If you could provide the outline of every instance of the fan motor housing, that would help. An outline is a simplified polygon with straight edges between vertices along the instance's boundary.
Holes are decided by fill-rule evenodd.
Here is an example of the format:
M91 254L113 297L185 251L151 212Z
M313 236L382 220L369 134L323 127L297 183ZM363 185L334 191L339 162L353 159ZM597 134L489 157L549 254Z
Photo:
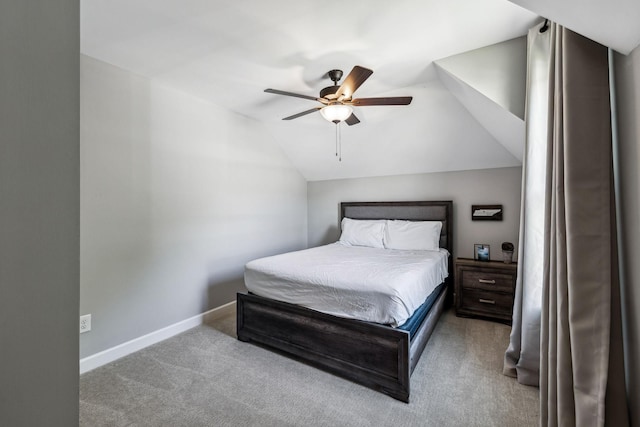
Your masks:
M323 98L332 98L331 94L332 95L336 95L335 94L341 86L333 85L335 86L330 86L323 88L320 92L320 97Z

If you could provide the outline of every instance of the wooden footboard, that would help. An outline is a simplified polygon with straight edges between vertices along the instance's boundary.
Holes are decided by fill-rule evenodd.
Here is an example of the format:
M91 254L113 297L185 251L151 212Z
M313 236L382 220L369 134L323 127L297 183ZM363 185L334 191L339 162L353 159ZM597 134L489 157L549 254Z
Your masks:
M313 365L406 402L409 398L409 380L410 374L409 363L410 353L408 332L376 324L340 318L290 304L248 294L239 293L237 297L237 334L239 340L256 342L285 352Z
M237 293L237 335L239 340L253 342L277 349L315 366L408 403L410 392L410 376L443 310L446 293L443 289L431 310L411 341L408 332L378 324L336 317L302 307L249 294Z

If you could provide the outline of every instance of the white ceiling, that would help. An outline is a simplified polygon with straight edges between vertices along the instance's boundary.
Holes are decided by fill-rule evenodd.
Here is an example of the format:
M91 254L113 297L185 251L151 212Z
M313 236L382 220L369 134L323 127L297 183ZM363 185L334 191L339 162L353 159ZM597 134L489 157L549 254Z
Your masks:
M525 35L529 27L540 21L538 15L506 0L353 0L349 1L277 0L81 0L81 53L169 85L262 122L305 177L314 180L512 166L520 163L512 148L505 148L440 80L433 61ZM343 162L338 162L335 156L335 127L316 113L290 121L281 121L283 117L315 107L314 101L263 93L264 88L273 88L316 96L320 89L332 83L322 76L330 69L339 68L347 74L355 64L373 69L374 73L357 92L357 97L410 95L415 99L406 107L360 107L355 110L362 123L350 127L341 125ZM639 26L630 31L615 31L617 38L605 39L612 44L621 40L621 52L640 40ZM553 20L553 3L559 13L580 0L557 0L543 10ZM592 0L589 4L629 6L630 0ZM597 7L591 15L583 5L575 8L588 17L602 11ZM640 6L633 4L633 12L640 11Z

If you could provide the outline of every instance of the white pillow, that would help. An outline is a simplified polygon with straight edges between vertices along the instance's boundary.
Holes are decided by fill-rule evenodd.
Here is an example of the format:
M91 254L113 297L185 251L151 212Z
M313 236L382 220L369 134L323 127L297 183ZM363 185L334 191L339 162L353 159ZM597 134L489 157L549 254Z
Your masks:
M438 221L414 221L388 220L385 233L384 244L386 248L390 249L413 250L427 250L438 251L440 235L442 227L442 222Z
M342 233L340 237L340 242L347 245L354 246L364 246L378 248L384 248L384 232L386 225L386 220L356 220L345 217L342 221Z

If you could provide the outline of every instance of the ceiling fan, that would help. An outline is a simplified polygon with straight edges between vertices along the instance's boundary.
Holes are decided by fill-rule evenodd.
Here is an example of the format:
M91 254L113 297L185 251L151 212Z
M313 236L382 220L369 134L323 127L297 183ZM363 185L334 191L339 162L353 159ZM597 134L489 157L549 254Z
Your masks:
M343 77L343 70L334 69L328 72L328 76L334 84L321 90L318 97L311 96L273 89L265 89L265 92L275 94L295 97L317 101L323 105L283 118L283 120L291 120L314 112L319 111L325 119L336 124L344 121L350 126L360 122L353 112L353 106L408 105L412 100L411 96L398 97L352 98L354 92L373 74L372 70L356 65L347 76L342 84L338 86L338 81Z

